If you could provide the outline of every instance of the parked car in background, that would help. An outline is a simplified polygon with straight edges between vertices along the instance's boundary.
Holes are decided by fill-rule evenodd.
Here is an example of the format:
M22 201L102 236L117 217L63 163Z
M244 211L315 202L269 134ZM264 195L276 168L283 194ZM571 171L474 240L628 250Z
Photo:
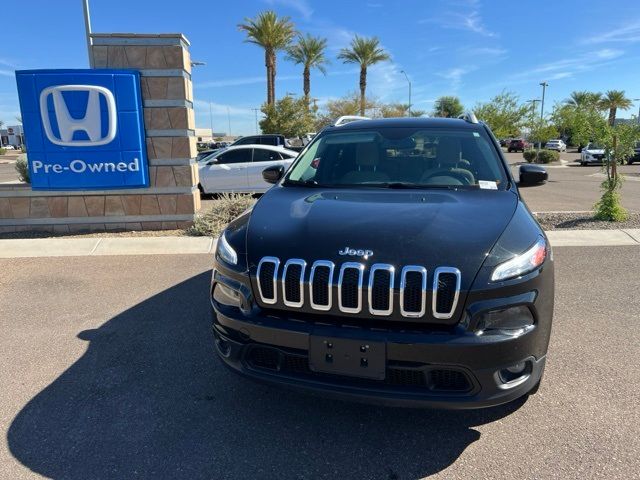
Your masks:
M209 194L223 192L264 192L271 186L262 178L262 171L266 168L272 166L282 166L286 171L298 153L284 148L257 144L259 145L238 145L219 150L203 160L199 164L200 189L202 193Z
M634 155L627 160L628 165L635 163L636 162L640 163L640 141L636 142L634 150Z
M581 151L580 164L584 166L591 164L602 164L604 160L604 151L603 147L595 143L591 142Z
M292 145L290 141L286 139L284 135L276 134L265 134L261 135L255 135L242 137L231 144L231 146L248 145L267 145L289 149L299 152L304 148L301 141L301 145L297 146Z
M198 153L196 157L196 162L200 162L214 153L215 153L220 149L210 149L208 150L204 150Z
M554 140L550 140L546 143L544 148L550 150L554 150L560 152L565 152L567 147L564 141L560 139L552 139Z
M510 152L516 152L520 151L524 152L524 150L525 150L531 147L530 146L529 142L528 142L523 139L512 139L509 143L507 148L509 153Z
M4 145L0 147L1 148L5 149L6 150L16 150L16 149L13 145L9 145L8 143L8 145Z

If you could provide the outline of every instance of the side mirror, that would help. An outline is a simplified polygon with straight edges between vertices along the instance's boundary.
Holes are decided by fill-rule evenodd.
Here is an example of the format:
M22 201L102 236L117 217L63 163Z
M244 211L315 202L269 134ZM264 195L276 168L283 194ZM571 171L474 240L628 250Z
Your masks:
M284 174L285 170L284 166L280 165L274 165L276 166L271 166L263 170L262 173L263 178L267 183L274 184L280 180Z
M539 185L545 183L548 179L548 174L547 170L543 167L539 165L521 165L519 168L519 186L530 186Z

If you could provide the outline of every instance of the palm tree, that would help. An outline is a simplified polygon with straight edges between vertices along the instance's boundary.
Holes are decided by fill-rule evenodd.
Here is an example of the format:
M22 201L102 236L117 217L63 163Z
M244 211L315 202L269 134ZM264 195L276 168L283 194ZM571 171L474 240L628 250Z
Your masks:
M437 117L456 118L464 113L464 108L459 98L455 96L442 96L437 99L434 106L433 116Z
M266 11L259 14L256 19L245 18L245 23L238 25L239 30L243 31L247 34L246 42L253 43L264 48L265 54L265 64L267 72L267 104L272 106L275 102L276 52L286 49L296 34L295 28L289 17L283 17L279 18L275 12L271 11Z
M615 122L617 111L617 109L627 110L631 107L632 101L626 97L624 91L612 90L608 90L599 102L602 109L608 109L609 113L608 117L609 125L613 126Z
M329 63L324 54L327 43L326 38L314 37L308 34L305 36L300 35L296 44L291 45L287 50L287 59L297 64L301 64L304 66L303 75L303 89L307 108L309 107L310 91L310 72L311 68L317 68L322 74L326 75L325 65Z
M359 64L360 68L360 115L365 115L366 96L367 68L370 66L380 62L389 60L390 56L384 50L380 45L377 37L366 38L356 35L352 41L349 48L343 48L337 57L347 63Z
M601 102L602 94L598 92L580 91L575 91L571 93L570 98L566 99L565 102L567 104L577 108L583 108L597 106Z

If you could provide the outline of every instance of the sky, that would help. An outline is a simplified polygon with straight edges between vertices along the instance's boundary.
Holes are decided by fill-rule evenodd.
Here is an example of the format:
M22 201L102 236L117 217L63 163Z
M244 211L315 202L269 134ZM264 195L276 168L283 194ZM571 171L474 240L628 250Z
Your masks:
M238 135L255 134L255 111L267 98L263 49L247 42L236 25L268 8L292 19L298 31L328 38L328 75L312 70L311 93L320 108L328 101L358 90L358 68L335 59L340 50L348 45L354 35L376 36L393 59L370 68L367 93L381 101L408 103L408 86L404 70L412 83L412 109L431 111L435 99L443 95L457 95L468 109L506 89L517 94L522 101L541 97L540 81L548 81L545 111L550 111L554 103L563 101L574 90L605 91L611 89L625 90L629 98L640 98L640 4L637 0L523 0L516 2L507 0L190 0L177 3L166 0L90 0L93 32L182 33L191 41L191 59L207 63L192 70L197 127L208 128L212 122L214 130ZM88 68L81 0L21 0L4 10L0 46L0 120L11 126L19 112L14 69ZM276 96L302 93L302 67L287 61L279 54L277 67ZM639 109L640 101L636 101L632 110L621 113L628 118Z

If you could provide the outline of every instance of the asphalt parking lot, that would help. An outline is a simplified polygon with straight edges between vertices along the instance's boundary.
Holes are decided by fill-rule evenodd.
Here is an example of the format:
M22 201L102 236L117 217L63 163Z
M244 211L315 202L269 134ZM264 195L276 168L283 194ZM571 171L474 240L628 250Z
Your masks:
M608 247L556 248L556 312L545 377L538 395L506 406L477 411L442 411L393 409L318 399L249 382L225 370L214 357L207 293L210 264L209 255L170 255L44 258L0 260L0 357L4 368L0 369L0 478L19 479L40 476L65 479L158 478L218 479L277 478L411 479L432 476L445 479L494 478L639 478L640 414L638 407L640 343L637 288L640 259L637 247Z

